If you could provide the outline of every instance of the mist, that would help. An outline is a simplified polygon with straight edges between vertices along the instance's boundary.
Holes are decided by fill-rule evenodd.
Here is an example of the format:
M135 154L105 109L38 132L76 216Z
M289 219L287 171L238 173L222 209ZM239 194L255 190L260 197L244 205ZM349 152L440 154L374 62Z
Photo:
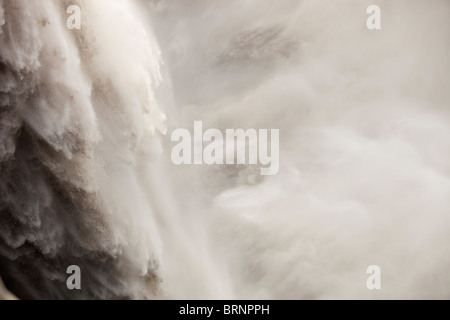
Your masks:
M450 299L450 137L450 3L444 0L428 1L280 0L211 1L201 0L104 0L52 1L0 0L0 275L8 289L20 298L99 299ZM279 129L279 174L261 177L259 165L175 165L171 159L171 132L180 128L193 129L194 121L203 121L204 128L231 129ZM81 266L83 290L68 291L66 268L71 265ZM81 30L68 30L66 8L73 4L81 7L82 21ZM381 30L368 30L366 8L373 3L381 7ZM372 264L381 267L381 290L368 290L366 268Z

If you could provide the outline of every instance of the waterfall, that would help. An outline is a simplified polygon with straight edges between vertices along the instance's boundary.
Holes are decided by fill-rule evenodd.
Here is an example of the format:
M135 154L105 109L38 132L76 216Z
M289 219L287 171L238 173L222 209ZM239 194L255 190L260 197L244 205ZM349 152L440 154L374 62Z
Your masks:
M208 299L449 298L450 212L450 94L449 88L450 8L448 1L376 1L381 8L382 29L368 31L366 9L373 1L273 0L188 1L182 0L0 0L0 277L11 292L23 299ZM178 128L192 129L195 121L203 121L204 128L280 129L280 162L278 175L260 176L260 167L248 164L176 166L171 160L171 132ZM371 291L366 288L366 267L375 264L382 268L382 291ZM66 285L68 266L80 266L82 290L69 290ZM74 5L81 9L81 29L67 28L68 7Z

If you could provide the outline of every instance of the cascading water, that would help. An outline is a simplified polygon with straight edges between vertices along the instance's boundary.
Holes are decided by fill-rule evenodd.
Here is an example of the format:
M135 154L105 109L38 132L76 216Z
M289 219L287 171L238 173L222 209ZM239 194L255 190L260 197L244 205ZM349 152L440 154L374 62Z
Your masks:
M220 298L255 299L346 298L449 298L450 234L450 61L450 5L449 1L375 1L382 9L382 30L366 29L368 1L266 0L196 1L172 0L0 0L0 275L9 289L20 298L101 299ZM275 176L261 176L253 165L176 166L172 163L170 133L177 128L190 128L197 119L209 128L280 128L280 172ZM382 269L382 291L369 291L366 286L366 267L375 264ZM66 270L71 264L81 267L82 290L68 290ZM66 28L67 8L73 4L81 7L81 30Z

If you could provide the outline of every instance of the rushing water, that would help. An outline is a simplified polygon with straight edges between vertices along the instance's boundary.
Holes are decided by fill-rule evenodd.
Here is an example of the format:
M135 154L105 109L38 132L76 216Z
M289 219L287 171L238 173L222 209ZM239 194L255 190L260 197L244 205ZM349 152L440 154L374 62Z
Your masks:
M450 298L450 59L450 5L449 1L261 0L208 1L204 0L0 0L0 274L8 288L21 298L285 298ZM277 176L261 176L254 165L174 166L170 158L172 130L191 127L199 119L208 128L280 129L280 170ZM366 8L375 1L382 9L382 30L366 29ZM371 291L366 288L366 267L379 264L382 271L382 290ZM71 265L81 266L82 291L66 289L66 268ZM68 30L66 8L71 5L81 6L81 30Z

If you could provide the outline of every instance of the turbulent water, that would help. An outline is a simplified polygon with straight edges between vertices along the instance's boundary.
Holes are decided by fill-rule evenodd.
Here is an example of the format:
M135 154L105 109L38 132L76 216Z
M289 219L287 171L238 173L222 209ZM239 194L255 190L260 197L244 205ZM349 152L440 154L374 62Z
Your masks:
M233 0L229 1L185 0L0 0L0 275L8 288L20 298L120 299L203 298L265 299L388 298L450 298L450 37L450 4L447 0L413 1ZM262 177L254 165L174 166L170 160L170 133L177 128L191 128L197 119L209 128L280 128L280 174ZM376 2L382 9L382 30L367 30L367 7ZM82 290L68 290L66 268L72 264L81 267ZM66 8L73 4L81 7L81 30L68 30ZM380 265L382 290L368 290L366 267Z

